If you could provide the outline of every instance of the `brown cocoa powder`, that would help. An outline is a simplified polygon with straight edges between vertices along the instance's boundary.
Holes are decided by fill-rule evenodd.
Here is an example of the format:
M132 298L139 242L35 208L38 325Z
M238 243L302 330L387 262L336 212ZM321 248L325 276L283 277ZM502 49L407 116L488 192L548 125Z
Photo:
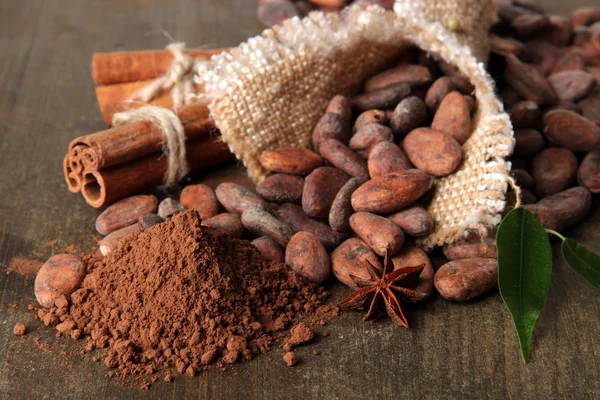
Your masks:
M12 258L6 270L6 274L9 275L15 273L22 276L27 279L35 277L38 272L44 263L44 262L36 258L33 258L21 256L16 257Z
M298 275L282 263L266 261L249 242L230 238L214 229L202 226L199 213L195 210L188 210L143 232L130 235L106 258L90 255L81 256L89 272L80 288L68 297L68 305L61 303L50 309L40 311L40 318L51 325L60 326L63 334L72 336L73 332L80 331L87 337L87 350L103 349L103 363L112 370L110 376L151 375L164 370L168 377L174 370L181 374L193 375L213 363L220 365L253 358L257 354L267 352L283 334L283 330L296 323L300 312L336 314L321 304L327 295L323 288Z

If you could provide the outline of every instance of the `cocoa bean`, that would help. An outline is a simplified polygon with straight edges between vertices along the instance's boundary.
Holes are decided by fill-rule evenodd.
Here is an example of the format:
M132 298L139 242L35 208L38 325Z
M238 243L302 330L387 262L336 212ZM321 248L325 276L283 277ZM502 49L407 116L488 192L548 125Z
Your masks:
M543 137L541 133L533 129L524 129L520 130L516 130L514 134L515 142L515 147L513 152L513 156L518 157L529 157L533 156L541 151L545 146L545 142Z
M512 0L512 3L517 6L538 14L546 14L544 7L538 4L537 0Z
M600 193L600 150L593 150L586 154L578 170L577 176L578 184L588 189L590 192L595 194Z
M180 212L185 211L185 207L181 203L176 200L172 198L165 198L159 203L158 210L158 215L160 218L165 219L170 216L176 213Z
M415 96L410 96L400 102L395 108L390 121L390 125L395 136L401 138L408 134L412 130L424 125L427 121L429 117L426 104L421 99Z
M540 40L532 40L530 41L524 42L525 49L524 54L525 61L526 61L534 65L527 65L536 70L543 76L547 75L553 69L557 62L562 56L564 52L562 49L555 46L548 42Z
M362 112L375 109L386 109L395 107L401 100L409 96L411 92L410 86L405 83L398 83L376 90L358 95L352 98L351 101L352 108L357 112Z
M300 15L292 0L264 0L259 3L257 10L257 18L259 22L268 27L279 25L284 21L288 19Z
M312 141L313 149L317 152L319 152L319 147L322 141L329 139L336 139L346 144L349 142L351 134L350 126L350 120L347 120L337 113L325 113L318 121L312 133Z
M279 245L272 239L266 236L262 236L250 242L261 253L262 257L270 261L285 263L285 258L284 253Z
M362 185L352 194L351 203L355 211L360 212L370 212L378 214L385 214L392 213L410 205L427 192L433 183L433 180L430 175L423 171L415 169L411 169L392 173L368 181Z
M511 175L515 180L517 184L518 185L522 188L530 189L532 188L534 184L534 180L532 176L526 170L520 169L512 169L511 171Z
M510 108L509 112L508 112L514 129L520 129L531 128L537 120L538 121L541 115L539 108L535 102L529 101L523 101L517 103Z
M285 174L275 174L268 177L256 186L256 190L257 194L266 200L279 203L284 203L288 202L295 203L300 203L301 201L304 184L304 178L300 176Z
M148 213L154 213L157 211L158 201L154 195L138 195L123 199L110 206L99 215L96 220L95 225L96 230L102 235L106 235L114 231L132 224L136 222L139 217Z
M422 265L424 265L424 269L422 271L417 285L414 289L415 291L426 294L428 298L433 293L434 283L434 275L435 273L430 260L426 253L416 246L407 246L402 249L391 258L395 270Z
M155 225L159 224L163 222L163 218L156 214L150 213L149 214L145 214L142 216L138 218L138 228L140 232L142 232L151 227Z
M600 29L594 29L586 27L581 27L573 30L573 45L581 49L586 65L595 66L600 66L599 52L600 44Z
M98 242L100 252L104 256L106 256L116 249L120 242L127 236L131 233L135 233L140 232L140 227L138 223L136 223L131 225L117 230L112 232L108 235Z
M187 185L181 192L179 201L185 208L198 210L199 213L202 220L208 219L218 214L219 210L219 205L214 190L208 186L203 184Z
M508 109L512 107L522 100L520 95L509 86L504 86L500 92L500 97L505 107L505 109Z
M471 116L473 116L477 110L477 102L472 96L468 95L463 95L463 96L465 100Z
M455 260L445 264L435 273L434 284L441 296L449 300L464 302L481 296L489 292L497 287L497 263L496 259L480 258Z
M384 88L391 85L396 84L403 83L407 84L411 87L420 87L428 84L432 82L432 76L429 70L425 66L414 64L408 65L400 65L382 72L368 79L365 83L364 89L368 92Z
M456 66L449 64L443 60L439 60L439 66L443 73L448 76L453 84L461 93L466 94L470 94L474 92L475 88L471 83L468 77L459 70Z
M414 237L423 237L428 235L433 232L435 223L431 214L422 207L417 205L414 205L400 211L389 216L389 220L400 227L405 234Z
M306 177L302 198L302 207L304 211L308 216L318 218L327 218L335 197L341 188L351 178L339 169L331 167L319 167Z
M551 72L551 75L566 71L577 70L585 70L585 62L584 58L583 53L580 49L574 48L573 50L569 51L562 56L557 62Z
M413 168L411 163L400 147L393 143L388 141L382 141L373 147L369 156L368 163L368 169L370 177L374 178L386 175L390 173Z
M333 230L340 232L345 232L350 230L349 218L354 212L351 203L351 197L355 190L361 185L362 181L357 178L352 178L342 187L336 195L332 204L329 214L329 224ZM390 142L382 142L386 144Z
M35 295L37 300L42 307L49 308L55 306L55 301L58 297L71 294L79 287L86 274L86 268L81 259L75 255L69 254L58 254L49 258L43 265L38 272L35 281Z
M513 192L507 192L505 196L505 206L502 212L500 213L502 217L503 218L511 211L515 208L516 202L516 194Z
M597 85L600 86L600 67L589 67L588 66L587 71L594 76Z
M600 21L600 8L592 7L582 7L576 9L572 12L570 20L572 28L574 29L581 26L589 26L599 21Z
M441 102L446 95L451 92L456 90L456 88L449 77L445 76L436 80L431 86L427 92L425 98L425 103L431 113L435 113Z
M547 111L549 111L557 109L561 109L571 111L578 114L582 114L583 112L580 106L579 106L572 101L562 100L558 102L553 106L547 109Z
M533 159L530 170L535 183L535 193L542 198L562 191L569 187L575 181L577 172L578 162L574 153L567 149L563 148L548 148L541 152Z
M266 211L257 209L248 209L243 212L241 216L242 225L251 232L259 236L268 236L283 247L287 245L293 234L292 228L287 224L279 220Z
M521 39L525 39L530 38L541 31L550 26L549 18L545 15L533 13L528 13L517 16L512 22L512 27L515 35Z
M312 219L305 214L301 207L288 203L286 203L277 208L274 212L277 218L291 226L292 230L294 233L302 231L308 232L316 236L326 248L336 248L346 237L346 235L334 231L328 226Z
M557 216L547 207L541 206L537 204L528 204L522 206L536 216L542 226L547 229L557 230L561 229L559 220Z
M364 242L368 244L375 253L381 256L392 255L399 251L403 244L405 237L400 227L384 217L365 212L359 212L352 215L349 222L352 229Z
M377 110L369 110L360 114L354 123L353 132L356 132L360 130L365 126L374 123L382 125L386 125L389 123L389 119L385 111Z
M489 39L491 52L505 57L510 54L514 54L516 56L520 56L524 51L524 47L523 43L515 39L507 37L503 37L492 34L490 34Z
M291 267L294 271L310 280L320 284L325 283L331 272L331 265L329 255L319 240L312 234L308 232L297 232L291 239L286 249L285 256L285 263Z
M322 165L323 161L321 157L317 154L308 149L302 148L286 147L264 152L260 157L259 161L264 168L273 172L300 175L308 174Z
M518 93L524 98L532 101L539 105L550 105L556 102L558 98L554 89L542 74L534 67L519 60L513 55L510 55L506 58L507 62L505 73L505 78L508 84Z
M231 237L240 239L244 237L244 227L242 224L240 216L238 214L230 213L221 213L210 218L202 221L202 225L220 230L227 235Z
M305 17L311 12L315 10L316 8L310 1L306 0L298 0L300 1L295 1L294 4L299 12L301 17Z
M586 96L592 89L595 85L595 80L593 76L585 71L575 70L570 70L554 74L548 77L548 80L561 100L572 100L574 101Z
M348 98L342 95L335 95L329 103L326 109L325 113L331 113L339 115L346 123L348 128L350 126L352 118L352 112L350 102Z
M385 126L378 124L370 124L363 127L351 138L349 146L353 150L361 157L365 159L368 159L371 149L378 143L384 141L393 141L394 136L391 129Z
M523 14L532 13L529 9L515 5L513 1L496 1L495 4L496 4L498 16L502 21L510 23L518 16Z
M367 180L369 176L367 170L367 166L365 161L359 157L356 153L339 141L335 139L329 139L324 141L320 145L320 153L324 159L328 161L333 165L351 176Z
M458 92L451 92L443 99L433 119L431 126L432 129L443 132L452 137L461 145L467 141L471 134L471 116L469 107L463 95Z
M586 99L580 101L577 105L581 110L582 115L589 120L594 123L598 126L600 126L600 96L595 97L590 97Z
M600 143L600 127L596 126L592 121L573 112L565 110L553 110L546 113L543 118L544 126L545 124L544 133L549 141L561 147L564 147L574 151L588 151L597 147Z
M346 0L311 0L312 3L318 6L328 10L338 11L342 9L346 4Z
M433 129L425 128L417 128L407 135L403 142L403 148L410 161L418 168L438 177L449 175L457 169L462 160L462 149L459 143L452 137L442 132Z
M522 204L533 204L537 203L538 199L534 193L529 190L525 188L521 189L521 200Z
M227 183L222 183L216 188L215 193L218 200L225 208L230 213L234 213L241 215L245 210L252 209L258 209L263 210L267 208L267 205L265 201L257 195L248 189L238 184L226 182Z
M334 250L331 257L331 264L332 270L337 279L344 284L354 289L358 289L357 283L350 277L353 276L366 280L371 278L369 271L369 264L373 266L380 271L384 270L377 256L366 243L356 238L352 238L347 240Z
M572 226L583 219L587 214L591 207L591 193L585 187L574 187L547 197L539 201L536 205L540 207L546 207L556 218L556 229L560 230Z
M468 259L477 258L482 258L497 259L497 250L495 240L491 239L484 242L483 241L478 243L462 242L455 243L451 245L445 245L443 248L443 254L450 260Z
M571 38L571 28L570 23L568 19L564 17L555 15L551 15L549 18L550 24L549 28L544 36L549 42L556 46L566 46L569 42Z

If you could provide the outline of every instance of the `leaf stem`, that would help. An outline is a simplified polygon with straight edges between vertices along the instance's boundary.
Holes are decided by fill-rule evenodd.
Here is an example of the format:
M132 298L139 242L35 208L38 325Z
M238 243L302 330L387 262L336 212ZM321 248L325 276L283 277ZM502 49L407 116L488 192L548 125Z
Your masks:
M553 230L549 229L545 229L545 230L548 234L552 234L558 237L564 242L567 239L563 235Z

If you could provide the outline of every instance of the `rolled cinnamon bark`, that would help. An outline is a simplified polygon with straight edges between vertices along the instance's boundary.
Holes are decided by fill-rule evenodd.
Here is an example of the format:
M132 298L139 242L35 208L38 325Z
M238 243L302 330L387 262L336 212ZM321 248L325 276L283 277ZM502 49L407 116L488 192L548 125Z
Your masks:
M113 115L118 112L124 111L130 109L134 109L146 105L146 103L127 101L139 90L152 82L152 80L146 80L137 82L119 83L96 87L96 95L98 104L104 120L107 126L111 126ZM170 91L166 91L158 96L147 104L163 107L171 109L173 105L172 97ZM203 93L204 85L196 85L198 91Z
M63 161L63 169L65 180L67 184L69 191L73 193L78 193L81 189L81 175L72 171L71 166L71 155L67 154Z
M94 82L98 85L105 85L117 83L132 82L154 79L165 74L173 60L173 56L171 52L167 50L161 51L139 51L96 53L92 55L92 75ZM195 58L203 58L207 59L228 49L225 48L221 49L192 49L188 50L188 54Z
M138 121L112 128L96 133L74 139L69 145L69 153L73 158L79 152L81 161L85 170L99 170L143 157L147 155L162 150L164 139L158 127L150 121ZM183 125L186 135L186 139L190 140L202 136L206 136L215 131L214 123L210 120L208 108L206 102L198 102L178 108L177 114Z
M100 207L106 204L149 188L162 184L167 170L167 157L161 152L155 152L145 157L98 171L85 171L83 176L82 193L87 203L93 207ZM206 135L187 141L186 146L186 157L191 172L209 168L234 159L226 144L217 138Z

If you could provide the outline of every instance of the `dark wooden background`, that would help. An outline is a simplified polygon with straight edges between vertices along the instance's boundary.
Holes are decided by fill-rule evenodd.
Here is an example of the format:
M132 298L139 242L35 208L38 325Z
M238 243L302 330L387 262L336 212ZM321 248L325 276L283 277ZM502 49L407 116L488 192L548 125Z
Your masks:
M330 336L316 343L321 355L312 355L309 347L298 352L304 362L293 368L284 367L279 348L251 362L234 366L224 373L212 370L193 378L178 376L171 385L159 380L148 392L122 387L108 377L106 367L78 353L84 343L54 336L54 331L43 326L26 307L34 301L32 280L3 272L15 256L29 256L36 251L44 258L72 243L84 251L94 247L94 220L99 211L87 207L80 196L69 194L62 177L61 162L70 139L104 128L95 100L89 65L92 52L163 48L168 42L161 29L190 46L233 46L262 30L255 18L255 0L93 0L1 0L0 13L0 399L41 398L77 398L114 399L145 398L240 398L281 399L328 398L350 399L367 398L474 398L554 398L567 399L600 398L600 295L556 258L550 297L536 329L531 364L523 365L511 320L497 293L470 304L454 304L437 298L424 306L410 310L411 329L399 329L387 321L363 324L360 314L346 315L329 323ZM600 252L599 208L570 235ZM212 185L229 178L248 183L243 170L232 166L203 177ZM595 0L543 1L550 11L566 14L575 6L591 5ZM23 337L13 336L12 329L17 320L25 323L31 333ZM347 289L336 287L332 298L338 299L347 294ZM67 359L61 352L73 354ZM57 239L56 247L48 244Z

